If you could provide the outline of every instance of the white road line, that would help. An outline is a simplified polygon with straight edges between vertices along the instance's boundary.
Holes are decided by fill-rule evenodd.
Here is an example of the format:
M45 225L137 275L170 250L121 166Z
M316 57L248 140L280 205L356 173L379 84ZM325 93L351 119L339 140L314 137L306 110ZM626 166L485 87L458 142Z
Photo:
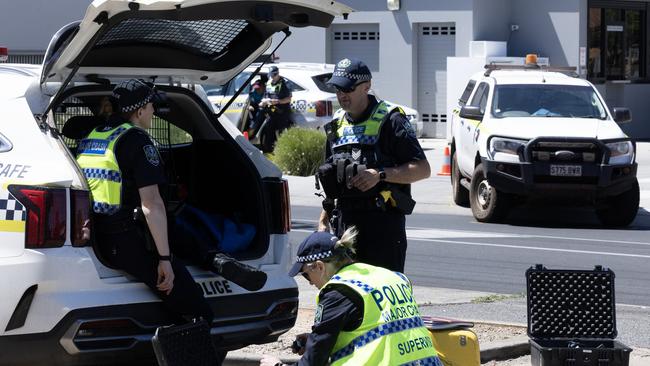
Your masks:
M596 242L611 243L635 245L646 246L650 246L650 242L625 241L619 240L598 239L594 238L585 238L554 236L530 234L520 234L489 232L482 232L470 230L468 231L459 230L437 229L407 226L407 237L410 238L412 237L417 239L424 238L440 237L442 238L465 237L503 237L507 238L511 237L532 238L540 238L573 241L583 241ZM301 220L293 220L297 222L314 223L318 223L317 220Z
M618 256L622 257L645 258L650 259L650 255L633 254L606 252L577 250L554 248L523 246L492 243L482 243L462 241L425 238L417 238L417 240L422 241L434 242L446 244L471 246L492 247L502 248L521 249L542 251L570 253L589 254L597 255ZM292 231L310 233L313 231L301 229L292 229Z

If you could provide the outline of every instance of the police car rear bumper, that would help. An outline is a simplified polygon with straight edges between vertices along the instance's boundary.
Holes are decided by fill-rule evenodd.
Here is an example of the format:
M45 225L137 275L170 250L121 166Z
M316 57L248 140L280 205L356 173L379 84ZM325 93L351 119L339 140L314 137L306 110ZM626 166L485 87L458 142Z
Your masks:
M155 363L155 358L151 344L151 339L157 326L174 323L160 301L154 302L79 309L70 311L51 331L43 333L7 336L0 337L0 365L32 365L37 364L60 365L110 365L127 364L138 365ZM223 351L241 348L251 344L259 344L272 342L295 325L298 307L298 288L287 289L226 297L220 298L218 303L210 303L216 316L211 332L216 347ZM92 324L107 320L113 320L121 324L129 323L133 326L112 331L104 327L93 328ZM230 311L236 311L238 316L228 317Z
M491 186L503 192L524 196L555 196L588 199L599 199L618 195L632 189L636 183L637 164L622 165L596 164L576 164L581 166L581 175L574 177L550 175L551 163L535 162L508 163L495 161L483 158L482 161L486 176Z

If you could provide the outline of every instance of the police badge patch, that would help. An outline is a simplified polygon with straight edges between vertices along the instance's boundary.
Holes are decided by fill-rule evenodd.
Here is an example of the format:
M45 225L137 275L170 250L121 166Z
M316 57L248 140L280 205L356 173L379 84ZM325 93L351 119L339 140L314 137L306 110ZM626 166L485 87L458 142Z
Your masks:
M351 65L351 60L350 60L346 58L342 60L336 65L340 68L342 68L344 69Z
M143 148L145 155L146 158L149 163L157 167L160 163L160 158L158 152L154 146L152 145L145 145Z
M317 324L321 322L322 318L323 309L323 305L321 304L320 303L317 307L315 314L314 323Z

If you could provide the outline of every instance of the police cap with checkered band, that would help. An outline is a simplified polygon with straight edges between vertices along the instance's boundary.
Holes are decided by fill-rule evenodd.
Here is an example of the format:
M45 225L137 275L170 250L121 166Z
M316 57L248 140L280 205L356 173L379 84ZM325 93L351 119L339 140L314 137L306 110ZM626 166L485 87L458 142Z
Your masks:
M357 59L346 58L339 61L336 65L331 78L327 82L327 84L336 86L343 89L350 89L357 84L371 80L372 76L370 70L364 62Z
M144 107L147 103L152 102L157 92L149 85L142 80L134 79L129 79L131 80L124 81L117 85L113 90L112 95L115 99L119 107L119 111L122 113L132 112L140 108Z
M339 238L327 232L314 232L307 237L299 246L297 253L296 261L289 272L289 276L295 276L301 272L302 266L306 263L310 263L319 260L323 260L335 256L337 253L335 246Z

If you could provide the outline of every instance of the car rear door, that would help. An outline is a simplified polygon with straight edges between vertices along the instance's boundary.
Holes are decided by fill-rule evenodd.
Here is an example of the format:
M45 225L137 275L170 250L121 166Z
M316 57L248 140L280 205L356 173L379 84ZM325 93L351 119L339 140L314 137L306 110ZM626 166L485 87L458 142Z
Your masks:
M53 39L46 53L41 79L41 84L96 81L106 79L135 77L176 83L220 85L234 77L266 50L271 44L273 34L294 27L316 26L328 27L335 16L351 12L349 7L327 0L278 0L256 1L224 0L153 0L141 3L125 0L95 0L88 8L81 23L70 25L67 30Z

